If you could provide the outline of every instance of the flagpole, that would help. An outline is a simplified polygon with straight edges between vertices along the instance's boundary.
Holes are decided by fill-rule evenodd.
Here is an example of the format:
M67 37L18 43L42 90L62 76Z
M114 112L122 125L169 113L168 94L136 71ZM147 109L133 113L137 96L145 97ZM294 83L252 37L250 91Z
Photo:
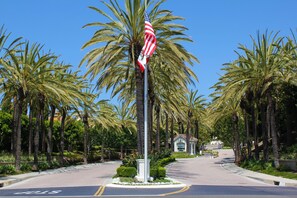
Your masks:
M147 183L148 181L148 153L147 136L148 132L147 130L148 118L147 114L148 100L148 64L147 64L145 69L144 82L144 183Z
M147 127L148 129L147 124L148 116L147 116L148 98L148 62L145 67L144 84L144 182L145 184L148 183L148 149L147 134L148 134ZM145 0L145 5L144 3L145 9L146 12L147 0Z

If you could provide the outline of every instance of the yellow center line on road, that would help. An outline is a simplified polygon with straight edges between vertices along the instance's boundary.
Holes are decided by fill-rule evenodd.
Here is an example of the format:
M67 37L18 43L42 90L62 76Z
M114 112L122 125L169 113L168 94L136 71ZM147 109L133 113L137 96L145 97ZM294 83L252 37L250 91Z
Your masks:
M158 196L166 196L180 193L184 192L190 189L190 186L186 186L181 189L180 190L167 193L161 194Z
M98 197L102 195L105 189L105 186L100 186L99 188L94 195L94 196L98 196Z

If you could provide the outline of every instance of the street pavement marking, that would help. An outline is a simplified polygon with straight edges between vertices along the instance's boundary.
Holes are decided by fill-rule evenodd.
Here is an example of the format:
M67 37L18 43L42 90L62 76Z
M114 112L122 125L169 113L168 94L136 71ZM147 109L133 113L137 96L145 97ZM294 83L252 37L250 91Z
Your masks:
M94 196L101 196L103 193L105 189L105 186L100 186L96 193L95 192Z
M186 186L181 189L180 190L168 193L161 194L158 196L166 196L175 194L182 193L190 189L190 186Z

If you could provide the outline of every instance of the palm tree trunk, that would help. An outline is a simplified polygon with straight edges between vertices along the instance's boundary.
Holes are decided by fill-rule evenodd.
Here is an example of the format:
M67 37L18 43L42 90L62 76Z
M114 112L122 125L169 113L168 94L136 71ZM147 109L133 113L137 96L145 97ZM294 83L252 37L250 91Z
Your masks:
M63 107L62 110L62 115L61 122L60 137L60 163L63 164L64 164L64 149L65 145L64 141L65 141L64 135L65 131L65 125L66 115L66 111Z
M143 139L144 135L144 80L143 75L140 70L138 66L135 67L136 85L136 102L137 120L137 150L139 155L143 155L143 147L144 143Z
M161 107L160 109L160 104L157 104L156 107L156 119L157 123L155 124L157 124L156 129L156 146L155 144L157 152L160 152L160 113Z
M182 128L182 123L179 117L178 119L178 130L179 134L182 134L183 132L183 128L182 130L183 126Z
M170 131L171 137L171 151L174 152L174 118L172 114L171 116L171 127Z
M55 112L56 108L55 106L51 104L50 106L51 112L50 118L49 129L48 128L47 133L48 131L46 140L47 144L47 160L50 165L52 162L52 151L53 147L52 138L54 121Z
M266 121L268 121L268 125L270 125L271 134L272 140L272 144L274 160L274 164L276 168L278 168L280 167L279 160L278 142L278 141L276 129L275 116L275 104L272 97L271 93L270 92L267 94L268 100L268 119L270 119Z
M37 108L36 120L35 127L34 144L34 170L38 170L38 162L39 146L40 130L40 120L41 122L40 116L41 112L40 110L40 106L38 103Z
M28 128L29 132L29 136L28 139L29 137L28 146L28 155L30 156L32 155L32 151L33 137L33 127L32 129L33 123L33 107L31 103L30 102L30 107L28 108L30 108L29 112L30 110L29 115L29 127L28 125L29 129Z
M234 146L235 160L235 164L239 165L241 160L241 156L240 143L240 138L239 138L240 136L238 128L238 117L236 113L233 113L232 118L232 126L233 130L234 144L233 142Z
M88 150L89 134L89 130L88 115L86 112L83 117L84 129L84 164L87 164L88 162Z
M293 122L293 117L294 119L292 112L292 111L294 108L294 103L293 105L291 101L288 101L289 104L286 105L286 146L291 146L292 144L292 139L294 138L292 138L293 124L292 126Z
M196 147L197 149L195 150L199 151L199 123L197 119L195 121L195 138L197 138L197 142Z
M122 160L124 157L124 146L122 143L120 146L120 159Z
M190 144L190 126L191 122L190 124L190 118L188 118L187 126L186 133L186 139L187 149L187 153L191 154L189 153L191 153Z
M245 110L244 115L245 124L246 132L246 136L247 152L247 159L251 159L251 148L250 133L250 120L247 112Z
M18 91L18 95L15 109L16 111L15 116L16 114L16 120L15 118L16 123L14 123L15 128L16 132L16 136L15 143L16 141L15 148L15 167L18 172L20 170L21 156L21 120L23 103L25 98L25 96L22 88L19 88Z
M147 136L148 146L148 151L151 152L153 151L152 145L153 129L153 121L154 123L153 116L153 112L155 100L154 87L152 83L151 71L150 69L151 68L147 67L149 69L148 71L148 97L149 95L148 102L148 132Z
M259 154L258 139L258 135L257 122L258 118L255 107L256 106L252 105L252 113L251 111L252 117L253 131L254 141L254 145L255 159L258 160L259 160Z
M183 135L184 133L185 129L184 131L184 126L182 122L181 123L181 131Z
M168 114L169 113L165 112L165 120L166 118L165 123L166 121L165 128L165 147L167 150L169 146L168 144L169 134L169 130L168 132L169 128L169 119L168 121L169 117L168 119Z
M261 125L263 137L263 159L266 163L269 159L268 142L268 136L267 129L266 124L267 126L266 117L266 113L267 105L263 103L261 103Z
M42 147L42 152L45 152L46 144L46 132L44 120L45 108L45 96L41 94L40 94L39 98L40 108L40 126L42 137L41 145Z
M11 137L11 150L15 158L16 152L16 141L17 137L18 123L19 123L18 118L18 98L16 95L13 100L14 107L13 116L13 133Z
M102 134L101 148L101 161L103 164L104 160L104 138Z
M152 152L153 150L152 146L153 128L153 113L154 101L150 96L148 106L148 152Z

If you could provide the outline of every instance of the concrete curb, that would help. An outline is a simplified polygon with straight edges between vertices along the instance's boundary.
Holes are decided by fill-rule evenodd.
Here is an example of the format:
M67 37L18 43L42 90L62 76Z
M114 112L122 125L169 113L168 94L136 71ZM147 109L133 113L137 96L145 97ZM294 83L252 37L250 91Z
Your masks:
M286 178L269 175L262 173L252 171L239 167L233 163L227 162L223 162L221 165L223 168L234 173L235 174L250 178L251 179L257 180L264 183L272 185L281 186L297 187L297 180L289 179Z
M4 187L10 185L14 183L16 183L15 179L10 179L6 180L0 180L0 187Z
M35 177L42 175L43 175L45 174L41 174L36 172L33 172L31 173L16 175L5 177L1 179L0 180L0 188L3 187L11 185L15 183L21 182L21 181L29 179Z
M114 184L107 184L106 187L121 188L156 188L154 189L159 188L182 188L188 186L185 184L162 184L158 185L154 184L149 184L131 185Z
M176 180L171 178L167 177L164 179L167 179L171 181L172 182L164 183L150 183L146 184L142 183L123 183L119 182L119 178L115 178L110 182L112 183L107 184L106 187L121 188L156 188L182 188L187 186L187 185Z

